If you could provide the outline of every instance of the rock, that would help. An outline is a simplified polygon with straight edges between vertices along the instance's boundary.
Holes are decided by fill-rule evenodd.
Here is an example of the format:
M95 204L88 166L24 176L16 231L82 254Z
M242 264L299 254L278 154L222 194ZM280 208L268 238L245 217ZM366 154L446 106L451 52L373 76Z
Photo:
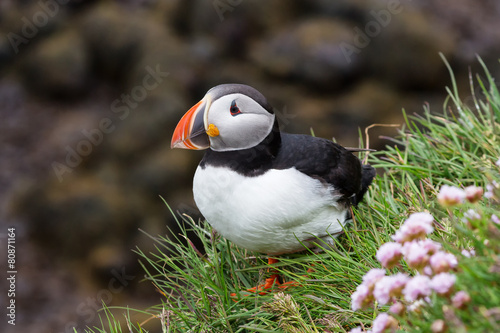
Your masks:
M335 114L340 116L346 126L353 127L357 126L362 127L379 121L382 115L383 119L391 114L400 114L403 106L399 96L389 86L381 84L377 81L371 79L367 79L357 84L353 89L342 95L336 98L334 105L335 107Z
M311 8L311 11L315 13L321 13L321 15L333 18L337 18L341 17L344 20L350 21L351 23L360 24L365 22L368 14L367 9L374 7L374 1L370 0L339 0L335 1L325 0L312 0L307 2Z
M143 188L146 192L156 196L162 194L173 194L177 188L181 188L192 182L192 175L194 174L197 164L201 158L202 153L194 154L188 154L184 151L180 151L172 150L167 141L165 144L152 151L131 169L127 177L130 183L136 186Z
M300 17L307 2L303 0L291 2L284 0L272 0L264 2L253 0L217 0L213 1L196 0L180 2L173 11L166 15L175 18L170 21L180 35L192 38L201 38L209 36L212 40L221 56L243 59L247 58L252 46L251 41L256 38L260 38L264 33L275 30Z
M15 54L11 44L7 38L2 38L0 41L0 75L3 71L3 70L8 68L8 67L14 59L15 58ZM5 36L9 33L5 31L0 31L0 35Z
M188 102L184 101L181 95L176 96L172 92L168 94L160 88L157 88L160 90L152 92L150 96L135 107L129 107L124 104L120 104L123 112L117 113L112 118L117 129L108 138L105 148L109 157L118 159L122 161L136 161L140 155L154 149L159 146L170 146L170 139L175 127L176 123L189 106Z
M275 76L285 79L293 79L304 83L314 89L333 90L339 87L348 79L352 78L361 68L361 63L357 61L348 62L340 47L341 43L350 38L351 31L347 25L341 22L325 18L323 19L311 19L302 22L295 26L285 28L280 32L257 44L253 50L251 56L254 61L267 72Z
M6 36L11 46L11 49L14 55L22 54L55 31L61 30L63 23L67 18L67 10L66 6L61 6L56 3L51 4L41 1L20 2L18 1L14 2L2 1L0 5L0 26L7 32ZM4 13L8 13L8 15L1 15Z
M294 108L296 112L296 119L307 119L307 129L312 128L316 136L330 139L334 137L340 144L358 147L359 129L363 131L365 127L375 123L382 123L401 122L401 112L402 102L398 95L393 92L389 86L384 86L373 80L365 80L358 85L338 96L318 96L305 94L298 99ZM372 138L372 143L376 144L377 139Z
M454 58L461 62L461 66L468 66L473 65L476 61L476 55L480 55L486 62L497 62L498 60L500 33L498 26L498 19L500 15L500 3L495 0L489 0L483 1L479 7L474 1L466 0L449 0L440 2L431 1L419 2L415 4L427 16L434 26L439 26L438 31L441 35L443 29L448 35L451 30L456 43L456 51L454 54Z
M433 23L426 14L412 9L408 3L407 7L403 7L401 12L392 16L388 25L380 29L380 33L372 38L370 44L361 50L362 56L366 58L371 72L385 82L400 89L438 89L448 82L449 75L439 55L441 51L449 60L456 51L456 36L453 32Z
M135 62L144 54L143 41L148 34L148 30L145 28L146 20L141 14L132 14L116 4L102 3L89 10L82 19L79 28L92 55L94 69L98 74L119 84L127 84L128 72Z
M45 98L70 99L84 95L88 83L89 61L85 46L79 34L73 30L68 30L54 35L40 42L24 61L22 68L22 74L25 85L34 93Z
M203 81L204 77L198 70L203 60L184 42L177 37L173 35L167 30L160 29L151 23L145 27L147 30L143 41L144 47L148 52L138 59L128 70L127 89L141 89L136 86L142 86L146 88L147 92L147 98L152 97L163 99L161 102L166 104L166 108L171 109L170 104L178 104L173 100L182 100L185 96L186 91L192 85L193 81Z
M13 199L12 210L13 214L24 216L28 224L28 233L29 237L44 248L55 254L61 259L83 258L90 254L90 250L102 243L109 243L116 239L124 251L134 245L126 243L127 235L136 233L138 213L142 201L138 192L134 191L123 191L119 183L109 182L94 175L81 172L70 176L65 181L60 182L53 178L48 180L17 189L18 193Z

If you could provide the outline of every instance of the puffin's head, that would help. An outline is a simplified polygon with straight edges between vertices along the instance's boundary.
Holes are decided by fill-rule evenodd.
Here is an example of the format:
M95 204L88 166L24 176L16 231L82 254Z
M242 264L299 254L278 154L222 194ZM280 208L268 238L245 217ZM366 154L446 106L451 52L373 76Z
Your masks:
M210 148L215 151L230 151L251 148L262 142L272 131L275 120L275 115L265 97L252 87L240 84L223 84L210 89L201 101L194 105L180 120L174 132L171 143L171 148L200 149Z

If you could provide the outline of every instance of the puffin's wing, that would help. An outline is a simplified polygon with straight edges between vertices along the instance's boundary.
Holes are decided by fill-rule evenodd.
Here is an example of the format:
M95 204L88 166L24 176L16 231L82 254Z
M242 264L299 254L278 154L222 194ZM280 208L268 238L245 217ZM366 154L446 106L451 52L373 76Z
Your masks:
M301 172L311 177L316 178L333 186L341 195L341 199L357 204L362 198L373 178L375 174L375 170L369 165L362 165L360 160L349 151L341 146L329 140L303 135L299 135L282 133L282 144L278 155L276 159L276 168L287 168L294 167Z

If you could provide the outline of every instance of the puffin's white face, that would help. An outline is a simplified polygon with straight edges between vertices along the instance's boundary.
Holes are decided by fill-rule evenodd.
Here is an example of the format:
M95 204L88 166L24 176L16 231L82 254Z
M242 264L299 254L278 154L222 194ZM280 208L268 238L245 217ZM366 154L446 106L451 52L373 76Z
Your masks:
M246 149L257 145L264 140L271 131L275 120L275 115L270 113L254 100L248 96L238 93L234 93L221 97L213 102L206 111L205 128L209 136L210 148L216 151L226 151ZM218 135L214 135L216 131L215 128L218 128ZM214 129L212 133L211 129Z
M204 98L189 110L182 118L175 129L171 144L172 148L203 149L210 148L215 151L230 151L246 149L258 145L271 133L275 120L275 115L271 112L266 100L259 92L249 86L233 84L217 86L208 91Z

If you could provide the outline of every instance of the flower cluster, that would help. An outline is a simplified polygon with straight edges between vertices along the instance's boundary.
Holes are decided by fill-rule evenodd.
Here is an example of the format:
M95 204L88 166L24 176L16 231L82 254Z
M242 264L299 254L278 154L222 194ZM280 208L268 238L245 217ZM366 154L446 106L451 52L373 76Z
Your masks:
M439 203L445 206L450 206L460 204L464 202L466 197L466 195L465 191L457 187L447 185L443 185L441 188L439 193L437 197Z
M403 243L417 239L423 239L428 234L432 233L434 229L433 224L434 219L431 214L424 212L419 213L415 213L410 216L395 234L392 238L397 242L402 244Z
M437 196L438 202L444 206L451 206L464 203L466 200L471 203L475 203L481 199L483 195L483 188L472 185L467 187L463 190L455 186L443 185L440 190L439 194Z
M448 304L442 308L449 313L459 310L466 310L472 301L470 295L465 291L456 291L457 276L455 274L459 261L455 255L444 250L441 244L427 238L434 230L436 224L432 215L426 212L412 213L391 238L394 241L383 244L376 253L376 258L383 268L373 268L363 277L363 281L352 295L352 307L354 311L376 305L390 305L388 312L379 314L373 322L371 333L394 332L398 329L398 319L408 318L407 313L418 313L422 306L431 305L431 299L439 298ZM500 202L500 182L493 181L486 186L486 191L476 186L468 186L463 189L453 186L443 185L440 190L437 199L441 205L447 208L468 203L473 204L485 199L494 204ZM488 221L492 222L487 228L489 235L500 235L497 230L500 226L500 220L499 216L483 210L470 209L470 205L459 206L464 211L462 220L470 230L476 231ZM443 318L437 318L431 323L430 328L432 332L444 332L448 330L450 324L445 313ZM400 268L403 260L409 268L418 272L413 276L400 272L393 275L387 275L386 269ZM462 258L470 258L476 256L474 248L462 249ZM365 332L362 328L358 327L350 331L354 333ZM483 243L487 246L490 242L487 238ZM500 159L495 163L500 169Z
M492 182L486 185L486 191L485 193L481 187L474 186L472 185L467 187L463 190L455 186L443 185L441 188L437 197L439 202L444 206L448 207L461 204L467 201L470 203L475 203L484 198L489 199L498 200L500 191L500 184L494 180ZM462 221L469 227L475 228L474 223L482 219L481 215L473 209L468 209L464 214ZM500 218L493 213L490 218L493 223L500 224ZM499 166L500 159L495 164Z
M382 313L373 321L372 333L392 332L397 329L397 320L393 317L401 315L406 311L413 311L426 302L430 301L429 297L433 292L442 296L451 297L457 277L452 273L458 264L457 258L452 254L443 250L441 245L425 237L434 231L434 219L431 214L424 212L411 214L392 238L396 242L389 242L382 245L377 252L376 257L383 267L389 269L399 265L402 259L406 262L408 266L418 271L418 275L411 277L404 273L398 273L394 275L386 275L385 269L372 268L364 277L363 281L352 295L352 310L358 310L371 306L376 302L381 305L392 304L388 313ZM462 307L467 303L468 295L464 292L458 292L453 297L454 303ZM359 327L350 332L362 332Z

